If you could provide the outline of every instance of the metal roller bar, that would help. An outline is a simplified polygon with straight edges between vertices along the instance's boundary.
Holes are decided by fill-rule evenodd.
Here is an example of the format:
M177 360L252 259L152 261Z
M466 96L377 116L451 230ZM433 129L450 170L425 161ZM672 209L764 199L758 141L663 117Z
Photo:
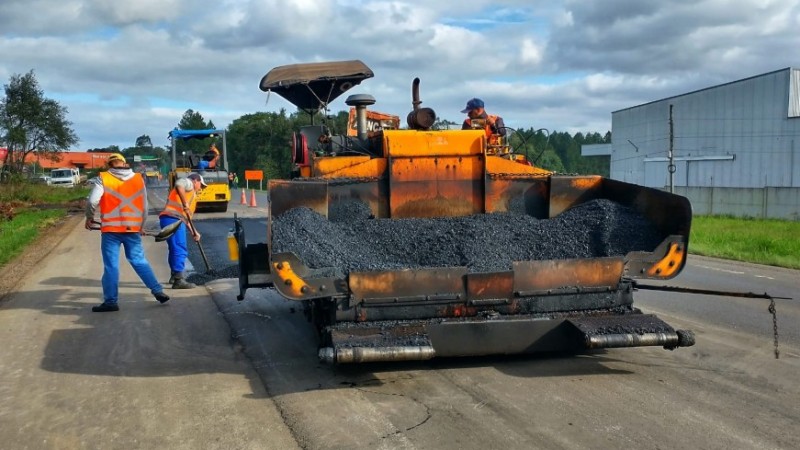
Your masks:
M590 349L653 346L661 346L669 348L675 348L679 346L679 338L677 333L646 333L642 334L628 333L622 334L610 334L586 336L586 347Z
M411 361L420 360L428 360L435 357L435 350L430 346L406 346L402 347L360 347L340 348L326 347L319 350L319 361L330 364L381 362Z

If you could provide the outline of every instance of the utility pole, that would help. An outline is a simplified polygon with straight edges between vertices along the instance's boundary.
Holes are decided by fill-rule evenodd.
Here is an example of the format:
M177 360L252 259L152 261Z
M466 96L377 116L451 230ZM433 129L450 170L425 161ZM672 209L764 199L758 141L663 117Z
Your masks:
M669 178L669 192L674 194L674 174L676 170L674 163L674 155L673 150L674 134L673 111L673 106L671 103L669 106L669 147L668 156L669 162L668 166Z

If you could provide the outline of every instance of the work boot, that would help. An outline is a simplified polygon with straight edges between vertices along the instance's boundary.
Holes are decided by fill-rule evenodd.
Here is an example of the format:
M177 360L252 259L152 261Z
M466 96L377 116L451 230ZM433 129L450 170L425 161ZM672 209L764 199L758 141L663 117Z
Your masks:
M158 292L153 294L156 300L163 304L170 300L170 297L167 295L162 291L163 292Z
M176 279L176 277L181 277L182 275L181 273L177 272L171 272L171 276L168 281L168 285L169 283L170 285L174 283Z
M196 285L187 281L182 277L176 276L174 281L172 285L172 289L192 289L196 287Z
M107 303L103 303L97 306L92 307L92 311L95 312L112 312L119 311L119 308L117 304L113 304Z

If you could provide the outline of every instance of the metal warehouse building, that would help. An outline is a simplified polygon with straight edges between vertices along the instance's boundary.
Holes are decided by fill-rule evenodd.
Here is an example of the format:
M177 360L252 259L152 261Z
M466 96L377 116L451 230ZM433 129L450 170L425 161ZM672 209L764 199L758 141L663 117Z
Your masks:
M583 156L611 155L610 175L613 179L670 190L690 198L695 214L730 214L741 216L783 218L800 220L800 69L788 68L612 112L612 144L583 147Z

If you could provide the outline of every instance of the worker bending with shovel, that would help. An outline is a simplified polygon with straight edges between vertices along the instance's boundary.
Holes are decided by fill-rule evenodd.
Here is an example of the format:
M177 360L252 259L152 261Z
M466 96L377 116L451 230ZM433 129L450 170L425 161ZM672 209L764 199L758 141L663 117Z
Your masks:
M207 187L201 175L192 172L185 178L176 179L174 188L170 190L164 210L159 215L160 226L164 228L180 221L181 223L175 233L166 240L168 244L168 261L171 271L171 276L168 283L171 284L172 289L187 289L196 288L195 284L186 281L184 272L186 259L188 255L188 251L186 233L187 227L194 240L199 243L201 236L193 225L192 219L196 206L198 192L203 188Z

